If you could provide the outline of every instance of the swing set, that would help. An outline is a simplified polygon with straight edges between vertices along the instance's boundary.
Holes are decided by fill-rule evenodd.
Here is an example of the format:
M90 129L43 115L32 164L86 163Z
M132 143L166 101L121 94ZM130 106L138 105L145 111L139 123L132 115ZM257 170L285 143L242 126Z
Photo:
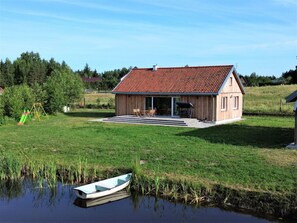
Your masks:
M40 121L42 117L48 118L48 117L41 103L33 103L33 104L30 110L25 109L23 113L19 122L18 121L18 125L24 125L24 124L27 120L32 118L32 119Z

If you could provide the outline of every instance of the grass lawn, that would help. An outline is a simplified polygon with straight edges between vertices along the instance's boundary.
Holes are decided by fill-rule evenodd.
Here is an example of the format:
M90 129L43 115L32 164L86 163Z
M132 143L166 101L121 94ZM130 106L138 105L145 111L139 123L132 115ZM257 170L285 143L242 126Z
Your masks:
M52 116L48 120L32 121L23 126L18 126L14 122L0 127L0 157L12 154L23 162L47 163L53 161L66 167L70 165L78 165L82 160L89 165L100 169L121 168L131 168L136 157L147 162L141 167L145 173L151 176L167 177L171 179L179 179L206 185L221 184L227 187L258 191L268 191L274 193L283 193L297 191L297 151L284 149L285 145L293 141L293 129L294 121L293 117L247 117L241 122L204 129L135 125L92 122L87 121L91 119L113 115L113 111L79 110L77 112Z

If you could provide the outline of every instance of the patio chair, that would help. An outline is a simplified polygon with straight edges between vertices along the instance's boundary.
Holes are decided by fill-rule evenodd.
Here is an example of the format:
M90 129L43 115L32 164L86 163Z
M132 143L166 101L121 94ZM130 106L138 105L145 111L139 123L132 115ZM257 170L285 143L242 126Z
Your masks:
M133 109L133 114L136 116L140 116L140 109Z
M147 114L148 116L153 117L155 116L156 110L154 109L150 110L149 110Z

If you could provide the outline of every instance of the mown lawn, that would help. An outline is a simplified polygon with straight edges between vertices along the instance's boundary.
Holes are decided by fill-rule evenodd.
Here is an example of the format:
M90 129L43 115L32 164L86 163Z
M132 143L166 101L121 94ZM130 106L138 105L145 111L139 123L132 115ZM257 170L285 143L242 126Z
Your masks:
M11 153L23 162L31 161L39 163L46 163L50 161L54 161L64 166L77 165L82 160L91 166L102 169L119 168L131 168L136 158L146 162L141 168L149 175L156 175L173 179L181 179L205 185L210 185L217 183L233 188L239 188L260 191L281 192L281 193L297 191L297 151L285 149L285 145L293 141L293 127L294 121L293 117L245 117L246 120L232 124L203 129L168 127L91 122L87 120L114 115L113 111L101 112L94 110L82 110L68 115L60 114L56 116L51 116L48 120L32 121L23 126L17 126L15 122L0 127L0 157Z

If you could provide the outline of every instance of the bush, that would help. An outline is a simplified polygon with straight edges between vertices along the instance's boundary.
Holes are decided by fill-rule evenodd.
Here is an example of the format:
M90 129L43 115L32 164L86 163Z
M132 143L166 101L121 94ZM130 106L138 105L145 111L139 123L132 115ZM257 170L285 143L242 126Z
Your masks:
M75 102L75 100L79 100L81 98L83 91L83 85L81 80L78 76L73 74L71 71L66 69L62 71L55 71L53 75L49 77L45 85L46 97L44 104L45 110L50 113L55 113L62 110L63 106L69 106Z
M26 85L21 85L17 86L7 87L4 92L2 96L3 104L3 113L4 117L5 115L13 118L17 120L21 117L22 114L24 109L30 109L35 100L34 97L33 93L31 88Z
M115 99L114 98L110 98L108 102L107 107L110 109L115 109Z

